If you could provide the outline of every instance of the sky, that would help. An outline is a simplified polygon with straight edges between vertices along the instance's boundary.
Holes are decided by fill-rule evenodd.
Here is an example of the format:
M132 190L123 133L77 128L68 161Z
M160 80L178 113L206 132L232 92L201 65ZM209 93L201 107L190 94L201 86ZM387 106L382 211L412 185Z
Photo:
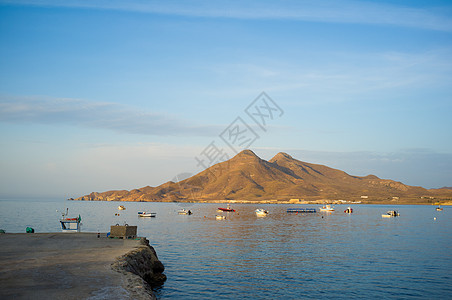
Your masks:
M0 0L0 198L54 197L59 198L77 197L93 192L155 186L188 174L195 174L212 164L231 157L247 147L264 159L269 159L279 152L285 152L302 161L326 165L357 176L373 175L425 188L452 187L452 3L448 1L368 1L328 0L322 1L194 0L184 1L20 0L14 1Z

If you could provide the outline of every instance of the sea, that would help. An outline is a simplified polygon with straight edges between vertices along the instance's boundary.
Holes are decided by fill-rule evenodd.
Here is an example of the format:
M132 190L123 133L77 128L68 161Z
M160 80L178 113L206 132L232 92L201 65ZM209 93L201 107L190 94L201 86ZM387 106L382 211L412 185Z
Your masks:
M444 211L436 211L434 206L420 205L352 205L353 214L343 213L348 205L337 205L332 213L318 212L319 205L253 204L230 204L236 212L226 213L217 211L223 204L112 202L73 201L50 199L2 199L0 203L0 229L13 233L24 232L29 225L37 232L60 232L59 221L61 213L68 209L70 216L82 218L82 231L107 233L114 224L138 225L138 235L147 237L165 266L166 282L154 290L158 299L350 299L354 298L391 299L452 299L452 207L444 207ZM286 208L317 208L317 213L288 214ZM155 218L138 218L137 211L149 211L157 213ZM266 217L257 217L253 211L257 208L264 208L270 212ZM381 218L389 210L398 210L401 216L394 218ZM180 215L176 212L182 208L191 209L193 215ZM218 220L214 217L223 214L227 219ZM118 210L118 205L124 205L126 210Z

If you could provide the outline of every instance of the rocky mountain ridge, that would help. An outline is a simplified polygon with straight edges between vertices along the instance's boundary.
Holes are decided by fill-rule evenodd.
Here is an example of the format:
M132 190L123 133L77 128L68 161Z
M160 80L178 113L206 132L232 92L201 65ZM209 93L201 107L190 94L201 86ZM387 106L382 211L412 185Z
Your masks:
M229 160L215 165L191 177L179 182L168 182L156 187L147 186L140 189L111 191L100 193L94 192L76 199L77 200L104 201L130 201L181 202L218 201L225 200L271 202L296 200L303 201L332 201L342 199L349 201L360 201L364 203L432 203L437 200L452 200L452 191L446 189L428 190L424 188L406 185L400 182L386 179L381 179L374 175L370 175L362 177L350 175L343 171L317 164L308 163L295 159L286 153L280 152L271 159L267 161L260 158L250 150L244 150Z

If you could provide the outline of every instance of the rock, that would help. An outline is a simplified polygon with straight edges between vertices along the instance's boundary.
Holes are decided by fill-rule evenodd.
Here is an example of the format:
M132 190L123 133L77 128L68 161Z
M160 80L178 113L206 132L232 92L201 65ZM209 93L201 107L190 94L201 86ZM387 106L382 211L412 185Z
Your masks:
M157 255L153 247L149 245L149 241L143 237L141 240L141 245L133 250L122 256L118 257L116 261L112 265L112 269L125 275L127 282L127 289L132 293L134 297L138 297L138 295L143 294L143 291L154 299L156 299L152 291L152 287L162 285L166 279L166 275L162 274L164 270L164 266L162 262L158 260Z

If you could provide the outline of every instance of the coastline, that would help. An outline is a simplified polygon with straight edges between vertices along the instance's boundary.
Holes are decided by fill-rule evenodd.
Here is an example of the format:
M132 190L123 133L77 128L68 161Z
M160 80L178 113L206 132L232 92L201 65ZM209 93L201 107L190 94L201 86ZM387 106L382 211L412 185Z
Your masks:
M140 275L146 274L151 278L153 270L161 273L154 274L163 282L166 277L162 274L164 267L158 259L155 252L146 239L131 240L127 239L108 239L104 233L99 239L97 233L36 233L32 234L18 233L0 234L0 256L2 263L0 270L0 279L2 283L0 290L1 297L12 299L108 299L155 299L149 284Z
M392 200L384 200L380 199L374 200L359 200L349 201L337 199L327 199L307 200L301 199L279 200L274 199L264 200L229 200L225 199L221 200L220 199L214 200L182 200L170 201L166 200L142 201L136 201L115 199L111 200L103 199L83 200L79 198L75 199L71 198L68 201L107 202L124 202L157 203L215 203L219 204L223 203L236 204L292 204L315 205L329 204L340 205L417 205L439 205L448 206L452 205L452 200L446 199L434 199L430 202L426 201L419 201L415 198Z

